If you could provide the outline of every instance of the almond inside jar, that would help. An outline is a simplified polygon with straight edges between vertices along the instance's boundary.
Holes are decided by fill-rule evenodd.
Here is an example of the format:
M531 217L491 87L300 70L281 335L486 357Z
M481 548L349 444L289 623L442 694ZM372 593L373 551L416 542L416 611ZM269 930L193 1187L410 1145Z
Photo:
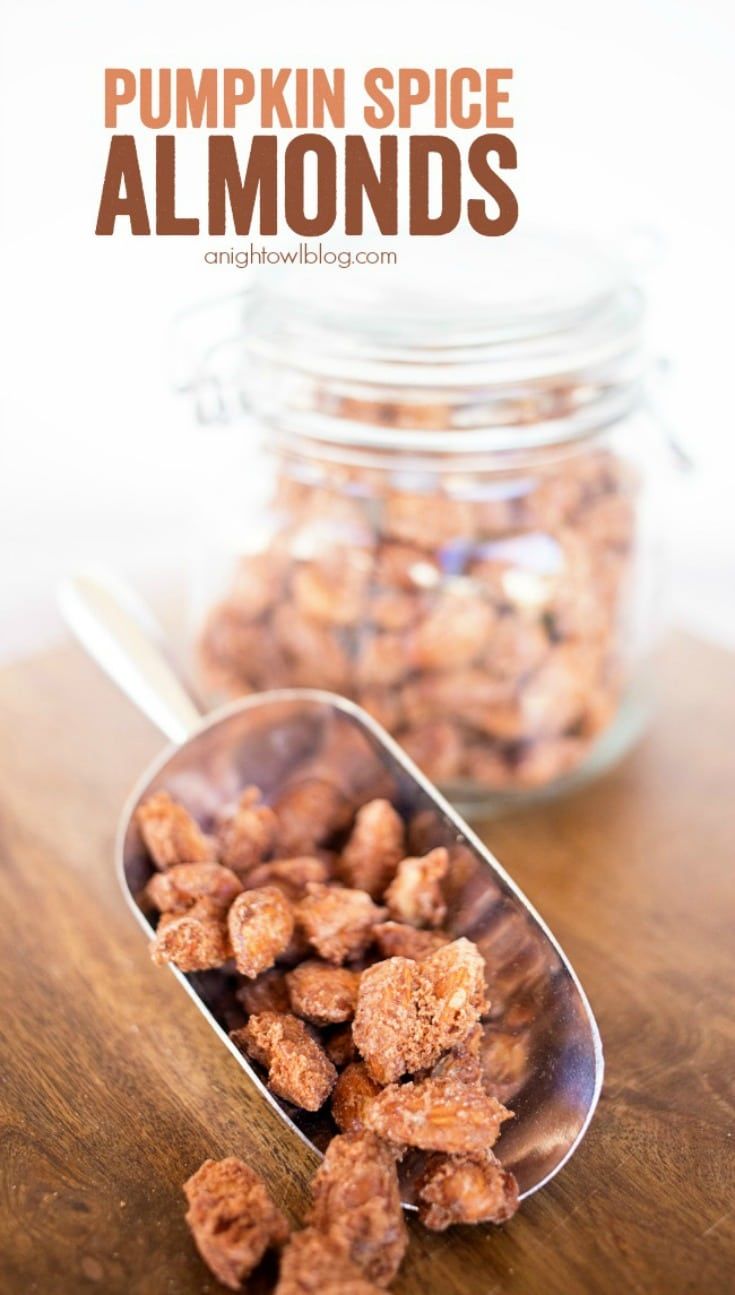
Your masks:
M290 686L324 688L354 699L393 735L428 776L456 799L471 805L562 785L577 771L602 765L603 740L617 755L626 726L632 736L631 697L652 636L643 592L652 575L647 501L651 477L644 415L641 410L640 301L629 285L593 304L498 330L496 320L482 333L476 315L460 334L455 312L442 327L390 318L384 335L348 312L310 336L298 311L268 333L255 314L248 320L261 373L272 482L261 543L236 557L224 595L212 600L200 628L197 653L207 689L219 697Z

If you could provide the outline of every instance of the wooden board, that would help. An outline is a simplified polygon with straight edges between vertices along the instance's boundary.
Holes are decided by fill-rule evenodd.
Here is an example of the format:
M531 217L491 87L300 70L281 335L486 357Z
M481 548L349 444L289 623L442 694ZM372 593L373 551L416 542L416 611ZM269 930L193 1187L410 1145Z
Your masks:
M161 743L153 730L79 652L71 647L0 673L0 797L2 1002L0 1287L6 1295L70 1295L97 1288L109 1295L183 1295L220 1290L196 1256L184 1223L181 1184L204 1157L236 1153L257 1165L296 1222L303 1211L311 1162L263 1103L168 972L156 970L117 888L110 859L117 814L129 786ZM663 710L650 736L615 772L572 797L485 825L484 836L560 937L591 998L605 1041L608 1074L598 1113L580 1150L554 1183L529 1201L507 1229L464 1229L433 1236L412 1223L410 1251L395 1290L403 1294L552 1295L647 1293L709 1295L733 1290L735 1154L734 902L735 656L680 639L661 665Z

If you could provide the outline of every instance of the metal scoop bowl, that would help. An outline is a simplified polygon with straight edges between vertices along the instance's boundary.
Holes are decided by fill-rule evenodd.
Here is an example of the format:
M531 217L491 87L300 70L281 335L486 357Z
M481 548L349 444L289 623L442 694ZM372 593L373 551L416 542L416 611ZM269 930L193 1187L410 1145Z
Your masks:
M499 1097L515 1112L493 1150L518 1181L522 1198L547 1184L575 1152L593 1116L603 1080L603 1054L598 1029L586 996L564 952L527 899L481 841L384 730L361 708L342 697L318 690L292 689L252 695L202 718L165 657L162 638L147 613L130 594L103 575L82 575L64 583L59 600L65 619L89 652L172 742L139 778L122 812L115 848L118 878L129 907L148 938L155 929L136 900L153 870L133 818L137 806L153 792L165 789L207 827L245 786L256 784L270 801L292 783L313 777L329 780L357 806L377 795L388 797L404 817L411 852L421 854L440 844L450 848L448 930L476 942L487 961L491 1001L482 1047L483 1062ZM227 1033L246 1019L234 993L239 978L219 971L188 975L170 969L208 1020L216 1035L294 1135L321 1153L336 1130L327 1109L311 1115L270 1093L262 1072L234 1047ZM409 1156L401 1166L403 1204L411 1208L422 1157Z

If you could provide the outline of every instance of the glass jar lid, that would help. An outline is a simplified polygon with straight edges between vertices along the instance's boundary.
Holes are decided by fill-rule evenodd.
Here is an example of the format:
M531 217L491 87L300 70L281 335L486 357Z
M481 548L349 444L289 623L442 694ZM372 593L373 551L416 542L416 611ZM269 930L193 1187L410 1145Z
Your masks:
M243 301L240 331L235 343L236 372L230 374L240 401L283 430L327 442L381 449L448 449L447 432L454 451L547 445L577 438L615 421L639 401L644 370L642 339L643 297L628 264L587 240L517 231L503 239L384 240L396 254L396 263L268 265L255 275Z

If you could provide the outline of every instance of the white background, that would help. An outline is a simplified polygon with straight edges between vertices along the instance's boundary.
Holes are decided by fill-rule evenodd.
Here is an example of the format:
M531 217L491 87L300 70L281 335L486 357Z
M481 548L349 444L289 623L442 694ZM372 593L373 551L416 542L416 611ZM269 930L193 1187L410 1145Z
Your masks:
M171 317L198 297L239 288L243 271L205 269L200 260L207 239L96 239L93 232L107 148L103 119L103 68L109 66L345 66L357 80L368 66L513 66L512 101L520 166L515 180L524 224L584 227L614 239L637 229L658 230L665 250L653 283L653 345L672 359L669 411L698 468L669 509L678 620L735 646L735 476L732 205L733 5L719 0L515 0L511 3L341 2L200 3L4 0L0 90L4 336L2 340L0 518L2 534L1 655L7 658L44 646L62 633L53 603L58 576L90 560L103 560L155 592L191 548L192 518L200 508L199 464L208 433L193 430L187 405L170 391L166 347ZM184 177L186 191L201 200L201 171Z

